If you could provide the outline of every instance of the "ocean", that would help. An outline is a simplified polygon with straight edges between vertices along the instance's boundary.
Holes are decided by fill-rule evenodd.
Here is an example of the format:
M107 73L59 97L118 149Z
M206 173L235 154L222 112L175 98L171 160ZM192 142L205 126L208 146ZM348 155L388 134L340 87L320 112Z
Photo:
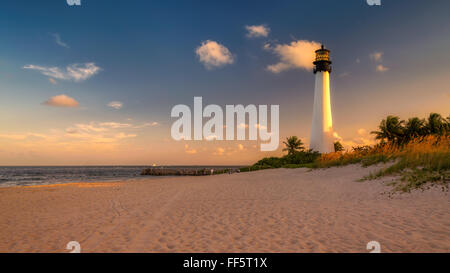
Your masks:
M114 181L134 179L145 179L158 178L154 176L144 176L140 175L141 171L150 166L10 166L4 167L0 166L0 187L18 186L39 185L60 183L81 182L99 182ZM234 167L236 166L164 166L164 168L221 168Z

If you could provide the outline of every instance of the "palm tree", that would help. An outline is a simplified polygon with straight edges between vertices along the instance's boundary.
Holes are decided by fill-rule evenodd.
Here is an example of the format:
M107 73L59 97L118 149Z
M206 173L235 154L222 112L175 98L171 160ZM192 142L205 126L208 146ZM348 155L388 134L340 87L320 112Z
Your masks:
M404 140L403 138L404 143L406 143L416 138L422 137L426 135L425 120L417 118L418 117L414 117L407 120L405 127L404 134Z
M385 139L386 141L394 143L399 144L402 142L404 135L404 126L403 128L404 121L402 120L397 116L388 115L387 118L382 120L379 126L379 131L372 131L371 134L375 134L377 139L381 140L383 143Z
M426 125L427 133L430 134L438 135L442 135L445 133L447 125L445 119L443 119L441 115L436 113L430 113L429 117L428 117Z
M335 152L339 152L344 151L344 148L342 144L338 141L337 141L335 142L334 143L334 148Z
M449 117L446 118L446 135L449 135L450 133L450 114Z
M290 155L294 154L298 151L302 151L305 149L304 145L300 139L299 140L297 136L293 136L286 138L286 141L282 142L285 144L286 148L283 149L283 151L287 151L289 156Z

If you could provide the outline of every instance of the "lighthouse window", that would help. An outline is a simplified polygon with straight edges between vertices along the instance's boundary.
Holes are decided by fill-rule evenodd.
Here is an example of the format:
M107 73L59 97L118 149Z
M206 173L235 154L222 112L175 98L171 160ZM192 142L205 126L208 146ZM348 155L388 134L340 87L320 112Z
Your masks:
M329 59L329 53L325 51L326 52L317 52L316 57L316 61L325 61L323 60L328 61Z

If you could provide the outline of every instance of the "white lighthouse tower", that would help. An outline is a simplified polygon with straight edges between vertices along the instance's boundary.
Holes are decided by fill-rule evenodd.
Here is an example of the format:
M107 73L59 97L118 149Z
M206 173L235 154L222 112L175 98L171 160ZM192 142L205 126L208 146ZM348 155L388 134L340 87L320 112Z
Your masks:
M316 57L314 63L315 85L313 113L312 125L310 143L310 149L323 153L334 152L334 146L333 137L332 118L330 96L330 90L329 77L331 70L330 51L322 45L320 49L316 50Z

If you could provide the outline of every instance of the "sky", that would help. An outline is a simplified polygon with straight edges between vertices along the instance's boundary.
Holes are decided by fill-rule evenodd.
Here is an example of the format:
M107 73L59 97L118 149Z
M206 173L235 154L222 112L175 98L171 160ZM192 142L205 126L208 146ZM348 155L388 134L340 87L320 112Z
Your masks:
M250 164L263 157L282 154L282 140L294 134L308 144L311 126L314 83L311 60L313 49L322 43L332 51L331 91L333 123L337 138L347 147L375 143L370 131L375 130L381 119L391 114L406 119L413 116L426 117L431 111L449 116L450 92L448 85L450 73L450 1L382 0L380 6L369 6L365 0L283 1L157 1L81 0L81 6L69 6L65 0L37 1L2 1L0 15L0 165L234 165ZM194 96L202 96L204 105L211 104L276 105L280 106L280 148L275 152L261 152L257 141L174 141L169 131L175 119L170 116L171 108L179 103L193 107Z

